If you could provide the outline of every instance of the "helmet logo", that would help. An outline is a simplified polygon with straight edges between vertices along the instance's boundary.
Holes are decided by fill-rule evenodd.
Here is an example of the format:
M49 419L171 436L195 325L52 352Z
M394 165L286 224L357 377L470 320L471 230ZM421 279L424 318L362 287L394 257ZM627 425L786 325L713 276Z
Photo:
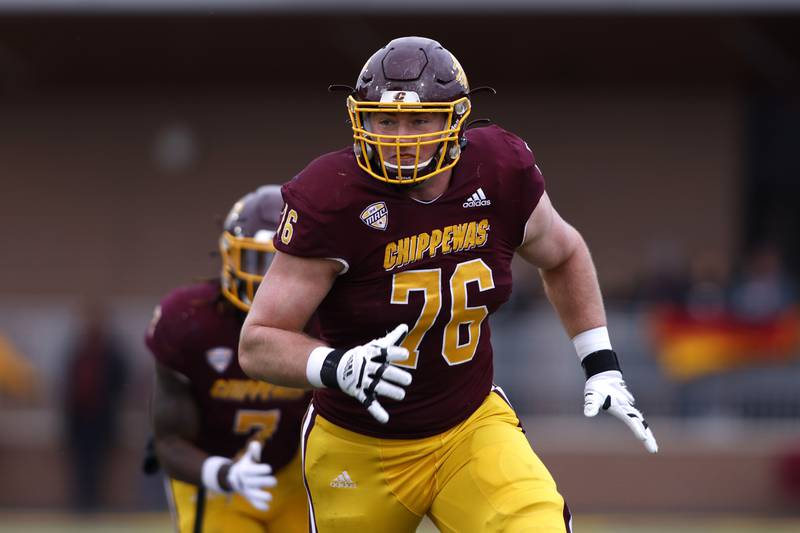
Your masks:
M453 61L453 69L455 76L456 81L465 91L469 91L469 85L464 71L456 57L451 53L450 55Z
M417 92L411 91L386 91L382 93L380 101L382 103L394 103L398 102L413 103L420 103L420 98Z
M366 225L374 229L385 231L388 225L388 209L384 201L380 201L367 206L361 213L360 218Z

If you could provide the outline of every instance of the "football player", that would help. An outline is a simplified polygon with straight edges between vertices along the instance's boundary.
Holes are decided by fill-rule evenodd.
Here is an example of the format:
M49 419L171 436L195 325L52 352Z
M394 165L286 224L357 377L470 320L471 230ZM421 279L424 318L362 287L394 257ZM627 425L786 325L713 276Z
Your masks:
M222 278L177 289L167 295L156 310L145 341L155 358L156 380L152 406L156 456L168 475L168 493L179 532L221 532L254 533L307 531L306 498L302 483L299 452L300 422L310 397L305 390L277 386L249 379L238 366L237 351L240 330L257 286L274 255L273 239L283 205L279 186L265 186L237 201L226 219L220 241Z
M494 383L488 318L511 294L511 261L515 252L539 268L549 297L573 342L586 375L584 414L594 416L601 408L621 419L652 453L657 443L626 387L609 337L601 294L590 253L580 234L557 214L546 192L543 177L526 142L499 127L465 128L471 107L468 81L458 60L435 40L406 36L392 41L367 60L347 101L355 146L319 157L281 189L286 205L275 242L278 251L259 289L242 331L239 359L247 375L288 386L315 386L314 398L303 423L303 462L312 531L412 532L426 513L442 532L563 532L571 530L571 516L548 471L532 450L506 397ZM303 334L302 327L317 307L323 341Z

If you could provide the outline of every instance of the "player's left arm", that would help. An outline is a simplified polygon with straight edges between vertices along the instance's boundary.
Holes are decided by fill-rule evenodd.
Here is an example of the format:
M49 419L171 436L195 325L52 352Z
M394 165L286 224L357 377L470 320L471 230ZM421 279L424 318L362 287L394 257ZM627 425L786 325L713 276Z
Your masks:
M594 416L603 408L624 422L643 443L649 452L655 453L658 447L651 430L640 412L633 407L634 399L626 387L616 354L611 348L603 302L595 268L588 247L580 233L563 219L553 207L545 191L526 223L524 240L517 251L524 259L538 267L548 298L556 310L565 329L572 339L587 377L584 395L585 402L584 411L585 416Z
M552 205L545 191L526 224L524 241L517 251L527 261L538 267L548 297L555 308L568 334L572 338L581 333L594 328L606 326L606 318L600 289L595 270L587 245L578 231L561 218Z

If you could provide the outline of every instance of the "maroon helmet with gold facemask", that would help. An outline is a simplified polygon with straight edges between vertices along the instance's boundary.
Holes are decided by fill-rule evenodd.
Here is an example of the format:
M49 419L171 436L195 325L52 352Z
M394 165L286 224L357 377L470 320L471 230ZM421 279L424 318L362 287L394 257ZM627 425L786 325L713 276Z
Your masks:
M359 166L371 176L385 182L399 184L416 184L453 167L460 157L463 144L463 125L471 110L467 78L457 59L437 41L420 37L403 37L393 40L374 54L365 64L358 78L354 94L348 98L347 105L354 135L354 150ZM379 135L371 130L371 117L376 113L432 113L445 113L444 130L418 135ZM413 164L391 164L382 153L388 148L397 153L399 162L401 151L415 150L417 155ZM420 161L421 147L437 144L437 149L431 159Z
M279 225L284 204L279 185L266 185L246 195L234 204L225 221L219 244L222 260L221 285L223 294L234 306L248 312L256 290L273 258L275 250L272 240Z

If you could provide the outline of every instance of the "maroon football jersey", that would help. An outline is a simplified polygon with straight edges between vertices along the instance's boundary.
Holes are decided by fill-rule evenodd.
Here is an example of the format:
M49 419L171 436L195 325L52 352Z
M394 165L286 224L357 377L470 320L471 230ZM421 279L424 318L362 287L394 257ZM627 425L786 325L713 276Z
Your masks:
M342 427L374 436L394 438L418 438L442 432L467 418L489 394L493 377L492 354L488 317L510 297L512 281L511 262L515 249L522 243L525 224L544 191L544 182L529 148L522 140L497 126L468 130L466 148L454 170L448 190L436 200L425 203L410 198L399 189L368 176L357 166L351 147L316 159L282 189L287 208L275 243L278 250L295 256L339 259L346 267L318 309L322 338L332 346L346 349L382 336L402 322L411 329L403 344L411 353L404 365L414 374L403 402L379 398L391 416L386 426L376 422L356 400L335 389L315 390L313 401L320 414Z
M261 458L277 471L292 459L298 448L301 419L307 407L310 395L307 391L281 387L248 378L238 364L238 342L244 315L222 298L218 280L175 289L162 300L146 336L146 343L158 362L187 378L200 413L200 428L196 444L208 454L232 457L243 450L250 438L255 436L265 441Z

